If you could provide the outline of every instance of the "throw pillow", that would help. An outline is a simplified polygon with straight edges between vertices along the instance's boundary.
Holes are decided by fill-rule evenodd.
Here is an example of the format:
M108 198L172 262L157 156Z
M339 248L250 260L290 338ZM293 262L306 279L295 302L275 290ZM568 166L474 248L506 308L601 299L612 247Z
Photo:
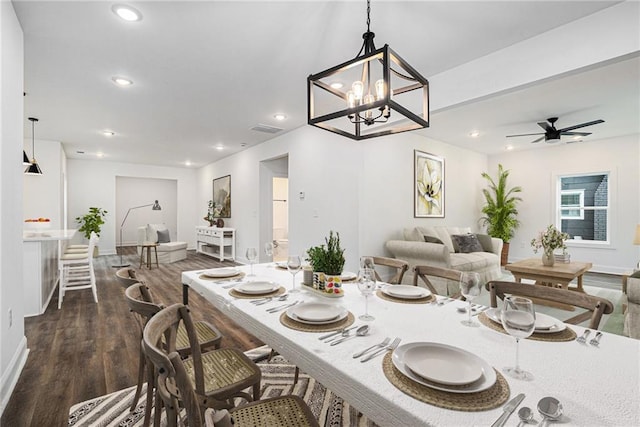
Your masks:
M632 274L628 277L635 278L640 278L640 270L637 270L639 271L636 271Z
M170 235L169 230L165 229L163 230L157 230L157 243L169 243L170 241Z
M493 253L493 245L491 236L490 236L486 234L476 234L476 236L483 249L484 253L485 252Z
M443 244L444 244L444 242L438 238L436 237L425 235L424 237L424 241L428 243Z
M454 244L454 249L456 249L456 253L461 253L482 252L483 248L475 234L467 234L465 235L452 235L451 237Z
M152 243L157 243L158 234L157 232L161 230L167 230L167 228L165 224L147 224L146 237L147 241L148 241Z

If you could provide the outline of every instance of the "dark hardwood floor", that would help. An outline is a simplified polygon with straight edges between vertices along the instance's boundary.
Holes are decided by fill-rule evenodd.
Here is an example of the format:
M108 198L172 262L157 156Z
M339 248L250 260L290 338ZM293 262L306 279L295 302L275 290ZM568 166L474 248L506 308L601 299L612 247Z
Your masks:
M124 299L124 288L115 277L115 266L121 262L119 256L99 256L95 261L99 304L94 303L90 290L69 292L65 297L62 308L58 310L57 290L44 315L25 318L25 333L30 351L26 365L0 421L1 427L43 427L68 425L68 410L73 404L131 386L136 384L139 344L138 326ZM136 268L139 278L149 285L156 300L166 305L182 301L182 287L180 277L182 271L219 267L234 264L228 261L221 263L213 258L190 251L186 260L170 264L163 264L150 270L137 268L140 263L134 248L124 248L124 260ZM195 319L207 319L217 326L224 335L222 346L246 350L263 344L197 294L191 291L188 299Z

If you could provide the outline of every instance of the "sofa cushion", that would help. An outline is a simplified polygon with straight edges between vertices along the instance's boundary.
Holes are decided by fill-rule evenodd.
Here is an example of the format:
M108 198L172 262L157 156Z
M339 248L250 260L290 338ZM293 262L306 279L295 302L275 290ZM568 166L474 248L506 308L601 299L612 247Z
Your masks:
M451 236L453 245L456 253L463 253L482 252L483 248L475 234L469 233L471 234L455 234Z
M428 243L443 244L444 244L443 241L436 237L425 235L424 237L424 241Z
M476 234L476 236L483 249L484 252L489 252L493 253L493 244L492 237L486 234Z
M168 243L162 243L157 246L157 250L159 253L162 252L168 252L180 250L186 250L187 246L187 242L170 242Z
M485 252L474 252L472 253L464 253L452 254L450 258L451 269L462 271L481 271L486 269L499 262L496 255Z
M420 231L418 227L413 227L415 228L405 228L403 231L404 240L409 241L415 241L420 242L424 241L423 233Z
M158 230L167 230L167 228L165 224L147 224L146 229L146 241L153 243L157 243L158 241L158 233L157 235Z
M157 230L157 243L167 243L171 242L170 238L170 234L168 229L164 229L166 230Z

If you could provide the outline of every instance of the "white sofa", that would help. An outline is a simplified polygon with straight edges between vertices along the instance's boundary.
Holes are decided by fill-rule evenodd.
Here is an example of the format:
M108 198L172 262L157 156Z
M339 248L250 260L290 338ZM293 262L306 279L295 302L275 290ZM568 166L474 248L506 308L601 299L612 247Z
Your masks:
M386 244L387 250L396 258L401 259L409 263L409 270L402 282L410 285L413 279L413 268L417 265L426 265L468 272L479 272L482 283L502 278L500 259L503 243L501 239L490 237L486 235L476 234L484 250L467 253L458 252L451 237L453 235L466 235L472 232L469 227L451 227L437 226L435 227L426 227L404 228L403 233L404 240L389 240ZM440 295L451 295L457 293L459 284L442 279L434 278L432 282ZM424 237L432 241L428 243ZM433 243L438 240L442 243Z
M149 224L137 228L137 252L139 256L142 250L141 246L144 242L159 243L157 247L158 263L171 263L185 259L186 259L187 255L186 251L187 247L187 242L179 242L175 241L163 242L162 235L160 244L158 241L158 231L166 237L169 235L167 228L164 224Z

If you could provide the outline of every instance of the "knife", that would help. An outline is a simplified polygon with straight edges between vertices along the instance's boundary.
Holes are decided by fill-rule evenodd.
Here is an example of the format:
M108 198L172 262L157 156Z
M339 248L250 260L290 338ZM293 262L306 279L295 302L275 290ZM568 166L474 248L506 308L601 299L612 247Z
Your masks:
M506 422L509 417L515 410L526 396L522 392L509 401L503 408L503 414L493 423L491 427L502 427Z
M266 310L269 313L275 313L289 308L299 303L299 301L295 301L295 302L281 306L274 307Z

